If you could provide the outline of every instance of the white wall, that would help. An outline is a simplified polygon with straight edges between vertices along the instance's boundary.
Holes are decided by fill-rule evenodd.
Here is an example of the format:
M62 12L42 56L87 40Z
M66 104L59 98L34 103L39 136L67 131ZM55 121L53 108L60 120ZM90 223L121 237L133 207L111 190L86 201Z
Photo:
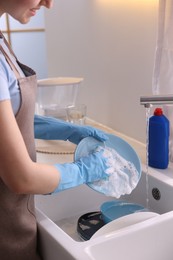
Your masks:
M140 95L151 94L151 89L153 65L157 30L158 0L55 0L53 9L46 12L46 29L48 52L48 72L49 76L66 76L85 77L80 94L80 101L86 103L88 108L88 116L108 125L116 130L126 134L141 141L145 142L145 111L144 107L140 106Z

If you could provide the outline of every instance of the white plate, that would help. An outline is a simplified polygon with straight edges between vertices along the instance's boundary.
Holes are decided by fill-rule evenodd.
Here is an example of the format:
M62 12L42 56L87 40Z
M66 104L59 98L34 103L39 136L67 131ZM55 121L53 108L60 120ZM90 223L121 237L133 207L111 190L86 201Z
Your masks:
M151 218L158 216L160 214L158 214L154 212L139 212L124 216L112 221L105 225L96 232L91 238L92 239L105 235L107 236L113 234L117 231L126 227L139 223Z

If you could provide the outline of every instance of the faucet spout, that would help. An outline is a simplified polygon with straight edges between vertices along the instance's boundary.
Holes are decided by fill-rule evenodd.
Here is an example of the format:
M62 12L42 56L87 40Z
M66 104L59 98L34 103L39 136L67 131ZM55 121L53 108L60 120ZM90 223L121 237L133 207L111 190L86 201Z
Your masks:
M172 104L173 106L173 95L155 95L151 96L144 96L140 97L140 104L145 106L147 108L151 107L153 105L157 105Z

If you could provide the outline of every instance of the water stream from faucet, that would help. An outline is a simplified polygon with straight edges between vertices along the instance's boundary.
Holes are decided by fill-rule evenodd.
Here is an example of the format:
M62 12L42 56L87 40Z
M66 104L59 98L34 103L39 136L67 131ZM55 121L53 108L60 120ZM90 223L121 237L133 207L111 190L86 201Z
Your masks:
M149 138L149 121L151 109L150 107L146 107L146 208L150 209L149 208L149 183L148 179L149 171L148 158L148 154Z

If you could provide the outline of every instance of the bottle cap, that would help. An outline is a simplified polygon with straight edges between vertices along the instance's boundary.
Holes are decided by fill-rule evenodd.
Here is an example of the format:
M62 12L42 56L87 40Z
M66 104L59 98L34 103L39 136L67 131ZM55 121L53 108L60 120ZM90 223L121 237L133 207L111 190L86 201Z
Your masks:
M156 116L160 116L163 115L163 111L162 108L156 108L154 112L155 117Z

